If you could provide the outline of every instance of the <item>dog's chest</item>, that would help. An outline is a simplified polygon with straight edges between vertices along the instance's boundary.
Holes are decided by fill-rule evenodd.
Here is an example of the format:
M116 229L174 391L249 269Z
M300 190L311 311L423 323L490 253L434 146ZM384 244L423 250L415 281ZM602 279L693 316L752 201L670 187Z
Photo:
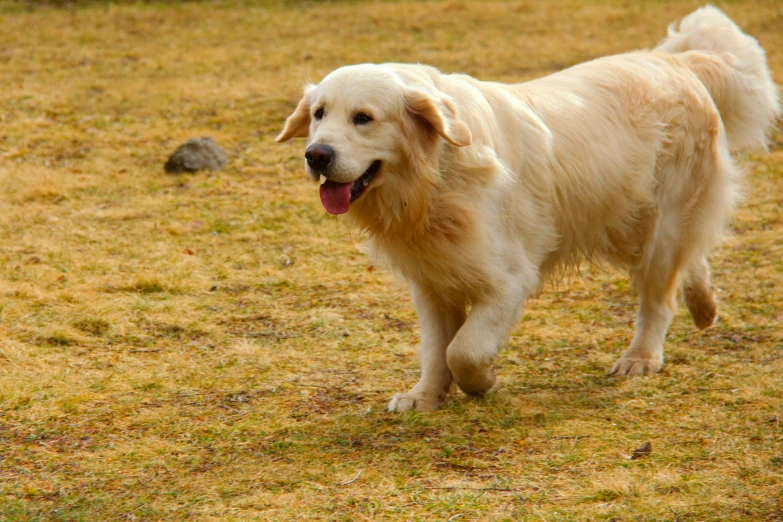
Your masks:
M400 242L371 242L371 253L374 258L385 263L394 271L410 282L429 288L443 295L459 294L469 299L473 299L487 294L492 289L492 273L481 263L480 246L463 243L452 243L442 244L433 241L417 244L407 244Z

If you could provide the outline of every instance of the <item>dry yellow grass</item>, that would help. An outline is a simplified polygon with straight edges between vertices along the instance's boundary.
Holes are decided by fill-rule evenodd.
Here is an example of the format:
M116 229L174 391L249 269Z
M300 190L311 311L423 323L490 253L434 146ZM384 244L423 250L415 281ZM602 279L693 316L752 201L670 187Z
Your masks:
M485 400L469 400L455 393L444 410L425 415L384 413L388 397L416 382L418 327L405 287L381 270L371 270L358 238L326 214L302 171L302 142L276 146L271 140L296 101L305 78L319 79L335 67L361 61L417 61L500 81L523 81L596 56L653 45L670 22L697 7L697 2L449 2L414 3L214 3L154 5L92 5L64 10L2 4L0 14L0 519L5 520L654 520L780 520L783 516L783 332L783 138L778 136L771 154L750 158L746 200L738 215L735 235L720 249L712 266L722 305L719 325L698 333L681 310L668 336L666 369L655 377L616 381L603 375L631 338L634 299L622 275L590 268L532 302L500 360L499 387ZM767 49L775 77L783 80L783 3L736 1L721 6ZM168 152L187 138L209 134L228 148L231 166L220 174L170 177L161 170ZM645 441L652 441L652 455L634 461L623 458Z

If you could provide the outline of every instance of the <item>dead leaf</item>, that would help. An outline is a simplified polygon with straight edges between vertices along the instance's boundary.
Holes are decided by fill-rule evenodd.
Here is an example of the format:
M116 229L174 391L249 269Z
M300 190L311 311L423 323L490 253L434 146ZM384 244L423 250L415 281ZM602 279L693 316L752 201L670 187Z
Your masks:
M650 442L646 442L641 446L634 450L630 458L633 459L637 459L651 454L652 447Z

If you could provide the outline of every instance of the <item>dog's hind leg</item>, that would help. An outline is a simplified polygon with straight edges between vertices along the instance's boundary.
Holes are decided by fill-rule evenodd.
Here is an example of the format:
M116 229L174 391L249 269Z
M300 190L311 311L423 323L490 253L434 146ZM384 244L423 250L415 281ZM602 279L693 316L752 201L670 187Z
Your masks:
M632 275L638 289L640 297L634 336L628 349L612 368L608 375L615 376L647 375L659 372L663 365L663 346L667 330L674 314L676 291L679 280L678 252L679 248L676 241L662 238L656 241L649 264L645 268L637 270Z
M447 347L465 320L465 307L454 303L447 303L440 296L411 284L411 292L421 326L421 341L420 356L422 369L420 381L409 392L394 395L387 410L397 412L413 410L426 411L437 409L446 397L453 379L446 358Z
M683 299L698 329L705 329L712 325L717 315L717 306L716 297L710 281L710 272L706 259L702 257L690 265L685 273L682 287Z
M717 111L701 110L696 103L690 105L689 125L679 129L673 126L668 129L674 149L659 158L663 164L658 166L657 218L652 236L642 250L642 260L631 274L641 297L635 333L629 348L613 367L609 374L618 376L656 373L663 366L663 343L675 309L676 290L682 281L684 299L698 328L705 328L713 323L716 313L715 297L711 288L705 256L721 239L739 196L737 182L741 175L730 155Z
M716 295L711 284L709 266L705 256L720 240L725 232L726 225L733 213L740 195L738 183L743 174L731 157L724 141L717 141L713 147L713 153L703 165L704 189L697 204L693 206L692 223L688 228L688 237L684 240L694 252L685 268L682 285L683 299L698 329L705 329L713 324L717 315Z

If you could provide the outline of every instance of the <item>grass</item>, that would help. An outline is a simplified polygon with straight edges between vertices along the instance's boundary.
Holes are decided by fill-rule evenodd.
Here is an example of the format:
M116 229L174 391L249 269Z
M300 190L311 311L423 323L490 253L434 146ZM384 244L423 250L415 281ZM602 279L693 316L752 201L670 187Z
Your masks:
M622 274L590 267L532 302L499 360L499 386L484 400L470 400L455 392L442 411L425 415L385 413L388 398L417 381L418 324L405 288L363 254L363 240L326 214L302 171L302 142L277 146L272 139L298 99L302 83L350 62L418 61L499 81L524 81L590 58L655 44L669 23L696 8L696 2L570 2L535 2L82 4L66 9L1 4L0 88L0 520L749 520L783 519L783 283L783 137L777 135L770 154L748 158L747 198L738 214L734 235L718 251L712 265L722 304L720 322L707 332L696 332L684 309L677 314L667 342L667 366L657 377L614 380L603 376L631 339L635 300ZM783 3L738 1L720 5L767 49L774 75L783 80ZM210 135L227 148L231 165L222 173L172 176L162 173L166 155L187 138ZM630 461L625 457L648 440L653 444L650 456Z

